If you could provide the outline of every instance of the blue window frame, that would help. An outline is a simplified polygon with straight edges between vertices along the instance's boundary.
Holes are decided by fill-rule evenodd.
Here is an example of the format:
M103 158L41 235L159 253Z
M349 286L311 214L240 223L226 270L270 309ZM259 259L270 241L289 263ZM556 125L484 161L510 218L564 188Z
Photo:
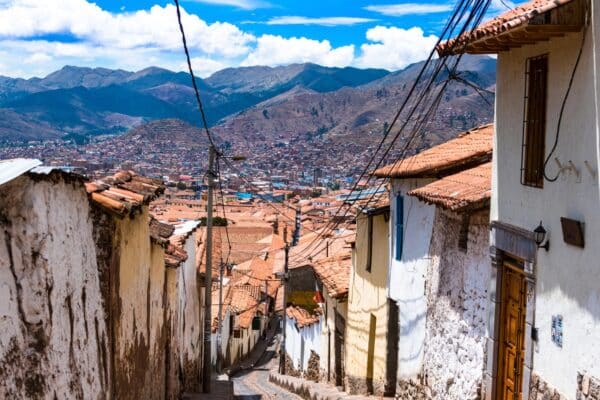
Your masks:
M395 216L395 259L400 261L402 257L403 243L403 232L404 210L404 198L399 192L396 196L396 202L395 206L396 211Z

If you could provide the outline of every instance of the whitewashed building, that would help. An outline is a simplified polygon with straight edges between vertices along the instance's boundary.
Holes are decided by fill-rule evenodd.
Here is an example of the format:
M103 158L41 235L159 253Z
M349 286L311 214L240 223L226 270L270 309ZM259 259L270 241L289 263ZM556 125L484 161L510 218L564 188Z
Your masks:
M489 240L488 229L491 190L492 124L463 133L454 139L375 171L375 176L391 178L390 263L387 288L389 299L398 307L390 307L391 318L398 319L398 349L396 387L396 397L403 399L479 399L484 366L486 295L491 268L488 257Z
M288 306L286 310L286 344L285 349L293 370L288 372L294 373L294 371L304 376L308 373L309 369L316 370L318 378L319 364L318 356L321 351L322 322L319 315L309 313L306 309L296 306ZM310 368L313 362L316 368Z
M599 158L600 76L600 3L595 0L535 0L483 24L468 36L460 37L440 46L439 53L443 55L460 53L498 53L493 173L493 192L491 204L491 261L493 273L490 283L486 376L483 388L486 399L595 399L600 397L600 250L597 243L600 233L600 205L598 171Z

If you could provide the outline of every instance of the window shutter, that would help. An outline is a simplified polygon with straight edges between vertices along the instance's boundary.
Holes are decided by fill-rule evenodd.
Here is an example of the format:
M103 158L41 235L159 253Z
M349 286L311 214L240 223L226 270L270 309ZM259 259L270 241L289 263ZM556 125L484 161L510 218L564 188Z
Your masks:
M395 256L396 260L401 260L402 256L403 244L403 229L404 207L404 197L400 194L396 194L396 214L395 225L396 229L395 236L396 247L395 252Z

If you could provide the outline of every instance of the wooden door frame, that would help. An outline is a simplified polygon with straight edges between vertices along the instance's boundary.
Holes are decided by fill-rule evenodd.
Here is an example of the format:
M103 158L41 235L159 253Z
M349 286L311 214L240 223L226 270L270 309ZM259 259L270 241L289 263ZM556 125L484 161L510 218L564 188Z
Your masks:
M524 346L523 354L524 360L521 389L522 399L529 399L529 384L531 377L533 365L533 341L530 336L535 323L534 319L535 313L535 257L516 256L517 251L505 251L493 245L490 249L491 263L491 276L489 290L489 302L488 337L486 337L486 360L482 388L483 398L487 400L498 400L498 389L499 345L501 310L500 302L502 290L504 266L504 260L515 260L525 277L526 291Z
M488 291L488 321L486 343L484 376L482 381L482 397L486 400L496 400L496 386L497 378L499 323L500 317L499 296L502 286L503 261L507 258L515 259L522 262L521 266L526 277L526 325L524 339L525 343L522 391L522 399L529 399L529 387L533 366L534 343L531 334L535 325L535 305L537 257L538 248L535 239L534 232L501 220L491 220L490 225L491 230L490 241L490 255L491 267Z
M519 339L517 343L518 360L519 366L515 384L516 393L519 395L518 399L523 400L523 385L525 344L526 324L525 318L527 311L526 275L523 266L523 261L519 261L512 259L503 259L502 272L503 277L499 299L500 299L500 318L497 323L499 325L498 346L497 370L496 379L496 399L501 400L505 400L503 391L505 387L503 380L506 366L504 363L504 354L505 326L504 322L507 317L507 311L505 307L504 274L508 270L519 275L524 290L521 294L520 302L519 306L523 313L519 322Z

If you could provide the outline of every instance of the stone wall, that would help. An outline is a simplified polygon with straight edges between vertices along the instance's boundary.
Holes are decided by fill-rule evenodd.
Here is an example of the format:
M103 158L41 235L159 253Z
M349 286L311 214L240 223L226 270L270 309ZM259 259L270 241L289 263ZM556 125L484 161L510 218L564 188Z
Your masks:
M577 376L577 391L576 400L600 400L600 379L592 376L584 372L580 372Z
M345 389L348 393L365 395L370 394L374 394L381 397L385 390L385 382L384 378L372 379L363 377L359 377L348 374L346 374L345 378L344 376Z
M309 358L308 363L307 369L305 375L305 379L313 381L318 382L320 377L320 370L319 366L320 362L320 356L312 350Z
M489 239L487 212L470 216L466 250L459 245L462 216L437 209L435 217L432 239L430 246L430 261L427 269L426 284L427 311L426 316L426 333L423 349L423 368L419 379L401 380L397 383L398 397L402 399L414 399L473 400L481 398L481 387L484 363L487 305L487 284L491 270L488 253Z
M567 400L568 398L557 391L554 387L550 385L540 377L537 373L533 372L531 376L530 382L529 395L528 399L531 400ZM581 399L588 399L582 397ZM578 400L580 399L580 397L577 397Z

